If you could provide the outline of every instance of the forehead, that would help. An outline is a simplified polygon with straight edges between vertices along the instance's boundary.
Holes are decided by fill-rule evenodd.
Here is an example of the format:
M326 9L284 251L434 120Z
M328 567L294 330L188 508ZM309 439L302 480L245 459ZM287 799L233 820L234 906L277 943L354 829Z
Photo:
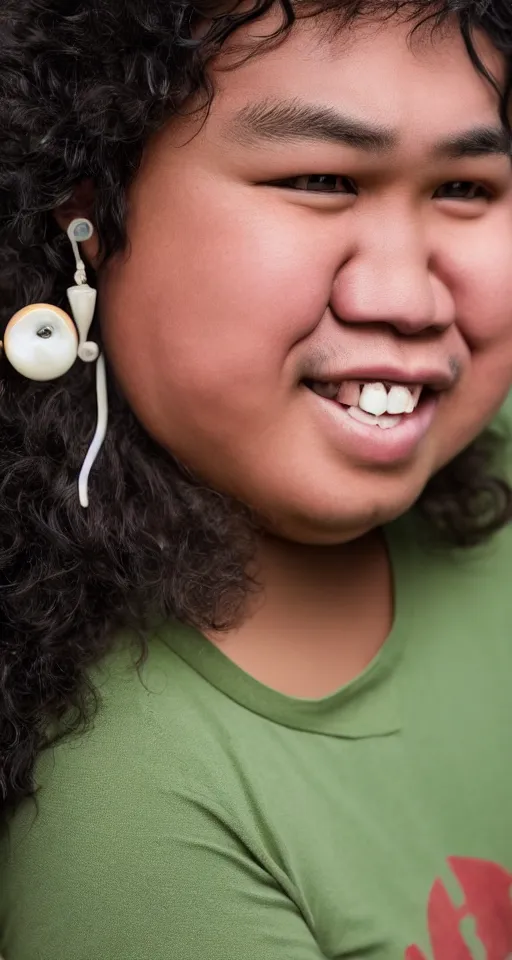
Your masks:
M378 22L357 22L338 30L333 16L299 20L284 41L267 49L261 43L279 24L272 14L235 35L215 64L213 76L216 93L214 112L220 118L235 113L251 102L296 99L335 108L374 124L394 128L402 138L417 143L428 137L440 139L474 124L495 123L499 108L498 93L472 64L456 21L447 21L435 31L431 26L415 26L396 17ZM505 76L505 60L484 34L475 34L474 48L486 69L502 86Z

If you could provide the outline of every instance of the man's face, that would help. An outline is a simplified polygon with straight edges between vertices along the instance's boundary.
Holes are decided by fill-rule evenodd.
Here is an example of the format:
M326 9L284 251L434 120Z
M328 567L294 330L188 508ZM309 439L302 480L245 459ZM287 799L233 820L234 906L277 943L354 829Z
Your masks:
M332 543L348 539L407 510L432 474L469 443L492 417L506 395L512 376L512 173L506 138L500 135L497 95L471 64L455 25L432 37L423 31L410 41L410 23L359 24L335 37L326 20L298 22L285 42L225 71L229 48L212 73L216 92L209 118L174 121L152 141L129 199L129 256L115 258L104 271L101 284L102 319L107 350L119 380L141 422L156 439L209 484L252 505L272 528L294 540ZM235 36L237 54L275 26L270 18ZM485 37L479 37L477 51L498 80L504 65Z

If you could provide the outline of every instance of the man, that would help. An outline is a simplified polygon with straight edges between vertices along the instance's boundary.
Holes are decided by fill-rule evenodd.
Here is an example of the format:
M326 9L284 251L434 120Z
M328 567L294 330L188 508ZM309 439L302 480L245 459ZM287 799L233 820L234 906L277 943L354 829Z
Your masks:
M62 379L29 382L18 373L7 326L4 357L2 526L6 533L3 661L5 792L9 831L0 865L0 944L7 960L144 960L315 960L356 956L392 960L505 960L512 953L512 777L509 761L512 656L509 529L510 493L484 433L508 394L512 376L512 177L508 120L512 42L512 7L503 3L335 4L326 10L280 7L220 9L137 2L65 6L54 0L9 0L1 26L0 97L14 133L4 150L3 196L11 231L6 247L6 318L44 300L63 308L73 266L63 243L73 221L90 223L95 232L80 247L98 291L97 333L109 364L110 423L103 451L93 468L88 511L79 505L74 484L95 415L91 366L76 364ZM131 646L143 629L147 661L137 672ZM40 754L43 744L71 726L75 733ZM92 685L100 697L94 712L87 695ZM36 785L38 816L26 794ZM84 715L92 719L87 732L75 730Z

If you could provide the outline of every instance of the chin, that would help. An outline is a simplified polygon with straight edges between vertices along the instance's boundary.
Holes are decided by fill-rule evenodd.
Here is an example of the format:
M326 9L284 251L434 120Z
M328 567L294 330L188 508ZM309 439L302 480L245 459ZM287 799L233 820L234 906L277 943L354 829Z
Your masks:
M342 499L338 496L329 502L310 499L309 505L305 498L300 504L286 510L276 509L271 512L272 520L267 519L264 523L265 528L281 538L299 543L313 545L334 545L349 542L393 521L410 510L420 496L425 484L407 489L386 490L375 479L373 491L366 484L364 496L359 492L345 495Z

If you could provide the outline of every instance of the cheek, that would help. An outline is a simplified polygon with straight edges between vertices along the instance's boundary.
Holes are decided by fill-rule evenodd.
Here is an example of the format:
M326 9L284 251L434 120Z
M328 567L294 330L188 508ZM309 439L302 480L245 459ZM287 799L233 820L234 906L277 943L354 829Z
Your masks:
M452 237L438 264L443 282L451 294L456 308L456 327L452 329L464 342L467 352L463 375L455 390L443 403L436 430L436 468L440 468L473 440L494 417L508 394L512 380L512 214L484 231L479 226L470 238L465 228L456 244Z
M497 358L502 353L502 360L507 363L512 355L512 216L504 223L497 222L493 230L476 234L471 242L467 241L457 263L453 267L456 305L460 331L477 361L479 354L491 354Z
M442 420L442 436L439 446L440 457L439 466L472 441L493 418L508 394L512 381L512 247L512 230L508 222L479 237L477 230L471 243L466 239L458 259L449 262L450 286L455 300L458 330L469 351L469 362L459 385L445 407Z
M239 408L274 401L294 345L312 331L325 312L332 280L310 232L297 230L295 220L270 211L246 195L232 198L228 204L215 194L215 186L201 192L197 186L192 204L187 186L150 217L144 192L138 197L130 216L130 259L111 264L103 285L102 306L110 353L131 389L159 404L165 395L173 403L185 395L229 410L231 397Z

